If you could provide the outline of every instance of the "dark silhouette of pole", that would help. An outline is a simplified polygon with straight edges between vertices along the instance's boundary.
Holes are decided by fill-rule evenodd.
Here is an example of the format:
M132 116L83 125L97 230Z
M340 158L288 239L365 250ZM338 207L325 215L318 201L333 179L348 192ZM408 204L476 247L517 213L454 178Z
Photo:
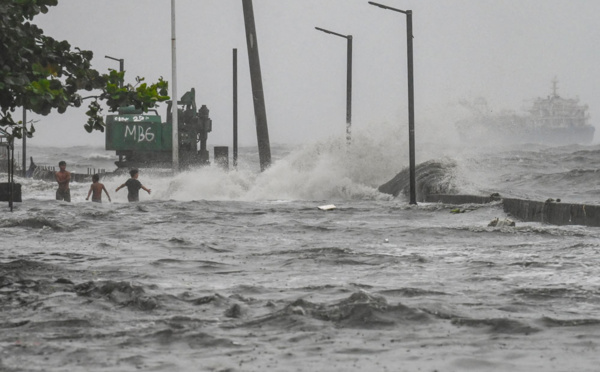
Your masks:
M413 45L412 22L412 10L406 10L406 11L394 8L381 4L369 1L369 4L377 6L381 8L402 13L406 15L406 20L407 30L406 34L407 38L407 59L408 81L409 130L409 160L410 182L410 204L417 204L416 199L416 186L415 163L415 155L414 122L415 118L414 111L414 89L413 66Z
M22 175L25 179L27 170L26 144L27 132L26 121L27 123L26 114L26 110L24 106L23 108L23 122L22 143Z
M172 136L172 168L174 174L180 170L179 148L179 141L180 137L179 126L177 79L177 58L176 35L176 5L175 0L171 0L171 52L172 76L171 89L172 95L171 99L172 101L171 118L172 128L171 132ZM207 152L201 152L203 157Z
M118 59L113 57L107 56L105 56L105 58L114 60L119 62L119 71L122 72L124 71L124 59ZM120 85L121 89L123 86L123 82L121 82Z
M235 47L233 50L233 165L235 169L237 167L238 149L238 79L237 54L237 50Z
M315 27L317 30L344 38L347 40L347 76L346 99L346 140L349 145L351 142L351 132L352 110L352 47L353 39L352 35L345 35L341 34L321 28Z
M264 93L263 89L257 38L255 22L252 4L252 0L242 0L248 54L254 106L257 135L259 156L261 171L263 171L269 167L271 163L271 157Z
M105 58L117 61L119 62L119 71L122 72L124 71L124 59L120 59L113 57L105 55ZM119 162L121 162L122 161L123 155L119 155ZM119 85L121 89L123 86L123 81L121 81Z
M14 190L14 168L15 164L14 159L15 161L14 152L14 137L9 140L10 145L9 154L8 156L9 160L9 191L10 195L9 200L10 211L13 212Z
M347 99L346 104L347 108L346 117L346 140L349 145L351 141L351 132L352 110L352 49L353 37L350 35L348 35L347 40Z

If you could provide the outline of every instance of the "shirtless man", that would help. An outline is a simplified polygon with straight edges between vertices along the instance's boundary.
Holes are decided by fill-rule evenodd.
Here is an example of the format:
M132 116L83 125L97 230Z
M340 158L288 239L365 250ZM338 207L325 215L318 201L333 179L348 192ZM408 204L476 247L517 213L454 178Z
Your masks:
M66 171L66 161L60 161L59 166L60 170L55 173L55 178L58 183L58 188L56 192L56 200L63 200L67 202L71 201L69 185L70 179L71 181L71 176L70 172Z
M99 175L95 173L92 177L93 182L87 195L86 200L89 200L90 195L92 195L92 202L94 202L101 203L102 191L104 191L105 192L107 196L109 201L111 201L111 199L109 195L107 190L103 184L99 182Z

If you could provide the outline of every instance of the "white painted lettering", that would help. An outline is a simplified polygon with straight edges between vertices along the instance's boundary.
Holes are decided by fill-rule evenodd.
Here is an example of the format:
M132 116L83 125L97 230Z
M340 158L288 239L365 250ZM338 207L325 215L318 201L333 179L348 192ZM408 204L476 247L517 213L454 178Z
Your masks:
M141 142L145 141L144 128L142 126L138 126L138 137L137 142Z
M146 141L151 142L153 142L155 137L154 133L151 132L152 127L148 127L147 126L145 135Z
M125 126L124 138L133 137L134 142L153 142L155 139L155 135L152 131L152 127L149 126L145 128L141 125L137 125L129 125Z
M130 137L128 136L133 136L135 140L136 130L136 125L130 126L131 125L127 125L125 128L125 138Z

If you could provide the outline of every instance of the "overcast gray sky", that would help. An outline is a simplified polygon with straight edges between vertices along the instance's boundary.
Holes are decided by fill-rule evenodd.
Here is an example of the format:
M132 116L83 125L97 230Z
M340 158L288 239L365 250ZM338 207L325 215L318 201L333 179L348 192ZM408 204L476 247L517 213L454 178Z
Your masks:
M551 93L551 79L559 79L559 95L578 98L589 106L593 124L600 118L600 47L600 0L379 0L388 6L413 10L415 66L416 141L451 139L454 135L454 122L464 114L457 101L485 97L492 107L499 109L522 109L534 98ZM365 0L253 0L271 143L302 143L336 135L345 136L346 40L314 30L317 26L354 36L353 101L353 128L375 130L380 123L397 123L404 133L407 121L406 43L404 15L372 6ZM178 96L195 86L197 105L207 104L213 122L213 131L209 136L209 145L232 145L232 48L238 48L240 144L255 145L256 139L241 0L176 0ZM140 75L153 82L160 76L171 82L171 9L169 0L61 0L48 14L37 17L36 22L50 36L94 52L93 67L101 71L111 68L118 69L118 62L106 59L105 55L124 59L128 83ZM104 134L84 132L85 109L71 109L65 114L37 118L36 135L29 144L69 146L82 144L104 146ZM164 106L158 111L164 116Z

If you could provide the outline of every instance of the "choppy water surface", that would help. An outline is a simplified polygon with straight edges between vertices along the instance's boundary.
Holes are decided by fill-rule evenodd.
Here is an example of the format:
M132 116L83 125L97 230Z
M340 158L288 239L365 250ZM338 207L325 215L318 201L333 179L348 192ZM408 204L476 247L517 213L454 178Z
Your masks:
M456 206L437 204L408 205L402 197L395 199L378 193L375 188L395 174L388 163L368 170L360 165L361 156L328 146L286 154L265 174L242 170L227 173L213 167L168 177L142 171L140 181L153 190L152 195L141 194L142 203L127 204L125 191L115 194L114 189L126 179L104 179L114 203L97 204L84 201L89 184L72 184L73 204L52 201L54 184L23 179L25 199L13 212L0 214L0 371L317 371L596 371L600 362L600 262L600 229L578 226L562 227L517 221L517 227L487 228L493 217L507 218L499 204L462 206L464 213L450 213ZM501 191L541 198L560 196L578 201L595 201L598 147L569 149L539 149L462 156L449 175L456 189L471 192ZM316 206L333 202L338 209L320 212Z

